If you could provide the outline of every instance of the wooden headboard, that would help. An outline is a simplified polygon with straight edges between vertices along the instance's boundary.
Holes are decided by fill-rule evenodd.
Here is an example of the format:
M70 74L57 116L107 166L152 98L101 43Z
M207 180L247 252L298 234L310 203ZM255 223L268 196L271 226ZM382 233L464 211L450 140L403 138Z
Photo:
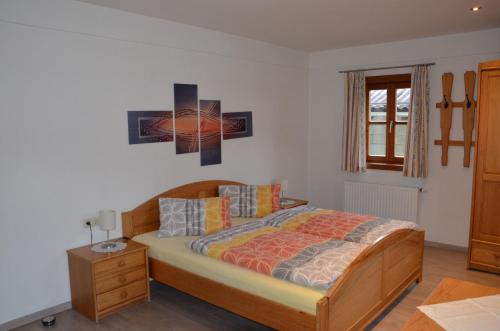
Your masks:
M242 183L232 181L218 180L203 181L195 182L174 188L160 194L152 198L141 204L133 210L122 213L122 226L123 236L127 238L132 238L137 235L153 231L158 230L160 225L159 198L182 198L193 199L211 197L218 197L218 185L242 185Z

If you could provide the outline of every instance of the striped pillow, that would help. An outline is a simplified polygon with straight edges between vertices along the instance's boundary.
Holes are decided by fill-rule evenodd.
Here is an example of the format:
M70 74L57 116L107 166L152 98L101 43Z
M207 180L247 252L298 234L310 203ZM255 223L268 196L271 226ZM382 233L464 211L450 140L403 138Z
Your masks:
M160 228L157 237L188 236L197 236L201 235L212 234L231 227L231 221L229 213L229 197L214 197L216 198L194 199L159 198L160 214Z
M271 185L225 185L219 186L219 197L230 197L230 214L234 217L264 217L280 209L280 194L281 184L273 184Z

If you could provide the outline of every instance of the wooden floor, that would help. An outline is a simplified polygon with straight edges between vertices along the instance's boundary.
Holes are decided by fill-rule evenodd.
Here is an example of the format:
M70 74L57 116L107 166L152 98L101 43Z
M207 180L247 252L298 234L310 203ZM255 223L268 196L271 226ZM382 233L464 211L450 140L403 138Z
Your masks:
M153 282L151 288L151 302L138 305L106 318L97 324L87 319L73 310L68 310L57 315L57 324L51 330L140 330L270 330L256 323L223 310L166 286ZM408 291L376 321L368 328L372 330L399 330L405 322L430 293L443 277L449 277L466 280L490 286L500 287L500 275L466 270L466 253L447 250L440 248L426 247L424 259L424 280L419 285L412 288ZM38 321L15 330L46 330Z

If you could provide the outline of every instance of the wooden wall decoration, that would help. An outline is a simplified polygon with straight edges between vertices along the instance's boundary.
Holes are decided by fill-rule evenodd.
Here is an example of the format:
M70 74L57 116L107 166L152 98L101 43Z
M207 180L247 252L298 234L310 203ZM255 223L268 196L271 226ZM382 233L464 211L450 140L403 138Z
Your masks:
M448 162L448 155L449 139L452 123L453 107L451 99L453 80L453 73L444 73L442 76L443 99L440 106L441 113L440 114L441 140L442 138L442 148L441 165L446 166Z
M472 141L472 135L474 127L474 121L475 115L476 103L474 99L475 87L476 73L473 71L467 71L464 75L465 98L462 106L463 110L463 120L464 142L464 154L463 167L470 167L470 156Z
M463 167L470 167L470 154L471 146L475 146L472 140L472 134L474 127L474 123L476 103L474 98L476 73L473 71L467 71L464 75L464 84L465 94L464 101L460 102L454 102L451 97L453 82L453 73L447 72L442 75L442 80L443 98L441 102L436 103L436 106L440 111L441 140L435 140L434 144L442 146L441 166L447 166L448 162L448 150L449 146L464 146L464 152ZM462 124L464 135L464 140L450 140L450 133L452 124L453 112L453 108L462 108L463 113L462 120Z

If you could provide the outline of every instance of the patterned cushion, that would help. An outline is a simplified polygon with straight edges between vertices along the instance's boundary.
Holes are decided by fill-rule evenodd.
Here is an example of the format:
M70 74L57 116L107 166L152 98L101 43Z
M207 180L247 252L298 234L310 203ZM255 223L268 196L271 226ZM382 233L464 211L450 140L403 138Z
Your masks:
M230 196L230 215L236 217L264 217L280 209L280 194L281 184L273 184L271 185L227 185L219 186L219 196L221 197Z
M211 234L231 227L231 221L229 213L229 197L214 197L216 198L194 199L159 198L160 214L160 228L158 233L158 237L184 236L195 236Z

